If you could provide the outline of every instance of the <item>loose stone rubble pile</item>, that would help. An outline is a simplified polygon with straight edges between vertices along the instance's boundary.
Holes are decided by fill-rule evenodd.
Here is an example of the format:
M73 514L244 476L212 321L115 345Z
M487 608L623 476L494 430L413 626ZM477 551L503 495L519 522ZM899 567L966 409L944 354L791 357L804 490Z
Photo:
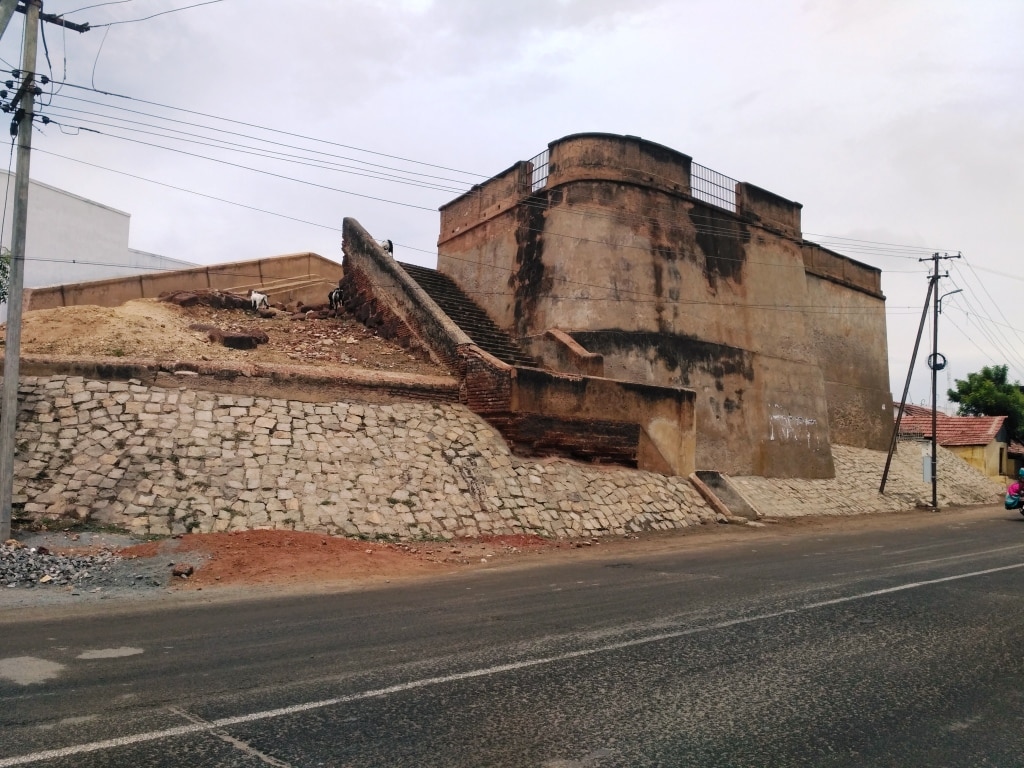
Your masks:
M122 559L114 552L106 551L88 555L66 555L50 553L45 547L26 547L13 539L0 546L0 585L7 588L46 586L52 587L74 585L84 588L90 588L108 583L111 567Z

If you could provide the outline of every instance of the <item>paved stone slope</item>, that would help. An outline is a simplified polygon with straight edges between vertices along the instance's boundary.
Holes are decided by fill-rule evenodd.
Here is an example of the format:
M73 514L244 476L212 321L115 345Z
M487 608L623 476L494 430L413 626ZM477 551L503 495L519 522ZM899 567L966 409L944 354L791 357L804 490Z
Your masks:
M526 461L512 456L500 436L475 414L458 405L405 402L366 404L351 402L317 403L143 385L138 382L97 381L55 374L47 377L23 377L14 499L29 519L70 519L123 527L135 534L166 534L270 527L360 536L442 537L528 532L552 536L591 536L688 527L719 519L685 478L561 461ZM920 451L915 445L902 449L895 460L886 496L876 493L885 454L837 446L834 450L838 476L831 480L778 480L734 478L736 485L764 515L845 514L906 509L931 496L920 476ZM1000 500L1001 487L944 451L939 464L943 504L994 503Z
M841 515L899 511L931 504L931 482L923 479L921 445L915 442L901 442L891 464L884 495L878 492L887 453L845 446L832 446L837 477L825 480L783 480L754 477L733 477L732 482L765 517L789 517L809 515ZM950 452L940 447L937 473L939 506L1000 503L1004 490L1002 484L986 476Z
M589 536L687 527L717 518L686 480L619 468L608 469L565 462L517 461L492 427L462 406L418 403L360 404L343 402L324 404L144 386L137 382L106 382L60 375L22 379L23 416L19 421L15 498L31 519L71 518L125 527L137 535L270 527L367 536L444 537L526 532L557 536Z

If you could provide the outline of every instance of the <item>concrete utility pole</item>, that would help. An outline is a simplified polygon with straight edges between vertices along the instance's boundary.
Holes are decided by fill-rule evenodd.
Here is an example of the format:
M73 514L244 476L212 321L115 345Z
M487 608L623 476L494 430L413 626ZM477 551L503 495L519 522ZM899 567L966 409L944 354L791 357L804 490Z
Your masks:
M12 115L11 134L18 138L10 272L8 291L8 316L4 358L3 381L0 393L0 543L10 538L11 532L15 447L20 371L20 346L31 150L35 97L40 93L35 75L40 20L80 32L89 31L89 25L67 22L62 17L42 13L42 0L23 0L22 6L15 0L0 0L0 36L4 31L14 11L26 14L20 75L23 81L9 104Z
M905 408L907 398L912 380L914 368L927 317L928 310L935 287L934 281L929 280L929 285L913 350L904 389L899 404L886 461L878 493L884 493L893 455L896 449L900 427Z
M953 256L935 254L930 258L933 262L933 269L930 278L935 298L933 305L933 344L932 353L928 359L928 364L931 370L932 404L931 476L932 494L931 506L933 510L938 510L937 495L937 378L938 371L946 367L946 358L938 352L938 321L940 310L941 298L938 294L938 280L945 275L939 275L939 263L940 259L960 258L960 254Z
M8 317L5 347L3 386L0 395L0 542L7 540L11 534L15 439L18 410L18 389L20 374L20 348L22 304L31 146L35 91L35 72L41 0L27 0L22 63L22 83L13 100L13 125L17 130L18 140L10 274L8 293Z

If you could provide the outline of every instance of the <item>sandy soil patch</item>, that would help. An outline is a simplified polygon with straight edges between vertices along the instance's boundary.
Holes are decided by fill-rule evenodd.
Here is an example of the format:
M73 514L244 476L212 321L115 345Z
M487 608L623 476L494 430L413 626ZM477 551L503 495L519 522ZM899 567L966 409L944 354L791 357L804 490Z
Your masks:
M269 319L244 310L220 309L204 306L183 307L154 299L140 299L115 307L82 306L28 311L23 316L21 350L23 356L42 355L71 358L137 358L170 361L194 360L235 363L306 365L324 370L365 369L435 376L449 375L445 369L416 357L399 346L380 337L350 317L315 319L282 311ZM208 332L195 327L216 327L225 332L264 331L270 340L251 350L237 350L209 341ZM0 339L6 338L6 326L1 326Z

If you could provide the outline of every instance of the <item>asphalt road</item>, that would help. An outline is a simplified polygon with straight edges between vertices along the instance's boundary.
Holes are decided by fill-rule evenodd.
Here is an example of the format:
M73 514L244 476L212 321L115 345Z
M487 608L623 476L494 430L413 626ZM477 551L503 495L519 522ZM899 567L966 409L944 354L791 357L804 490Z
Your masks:
M885 524L760 531L642 554L595 556L560 565L477 572L417 585L325 596L182 605L23 620L9 614L0 619L0 765L69 766L540 766L554 768L633 766L1024 766L1024 517L991 508L889 519Z

